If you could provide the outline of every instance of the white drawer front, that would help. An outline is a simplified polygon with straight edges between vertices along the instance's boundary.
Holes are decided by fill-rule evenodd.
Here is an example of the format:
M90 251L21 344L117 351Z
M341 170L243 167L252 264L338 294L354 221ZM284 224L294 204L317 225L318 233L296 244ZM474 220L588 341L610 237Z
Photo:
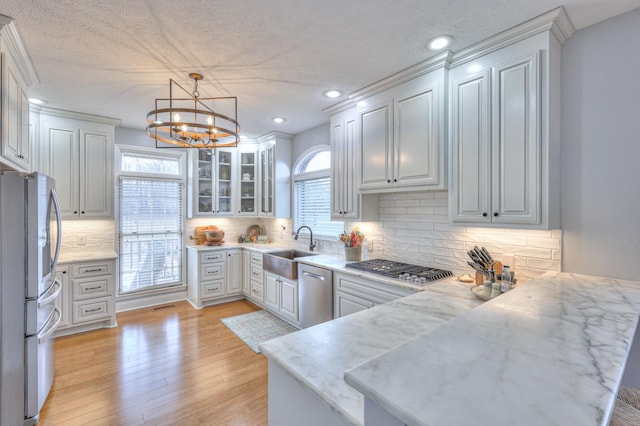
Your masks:
M223 263L221 264L202 264L200 270L201 274L200 281L206 281L214 279L225 279L225 264Z
M203 283L201 284L202 290L202 299L205 299L222 296L224 295L224 280L215 280L217 281Z
M208 263L217 263L224 262L225 260L225 253L223 252L205 252L200 254L200 262L201 264Z
M263 302L263 285L259 284L252 280L251 285L251 291L249 296L253 299Z
M112 288L113 276L110 275L105 277L85 279L73 279L73 300L76 301L84 300L92 298L109 296L113 294Z
M257 265L261 268L262 268L263 256L261 253L251 253L251 262L256 265Z
M115 311L113 299L111 296L99 299L93 299L89 301L73 302L73 307L72 320L74 324L83 322L87 322L103 320L111 318Z
M115 269L115 261L102 261L100 262L82 263L74 264L73 271L73 278L80 278L107 275L113 274Z
M255 280L261 282L263 281L263 270L261 265L259 266L255 265L251 265L251 280Z

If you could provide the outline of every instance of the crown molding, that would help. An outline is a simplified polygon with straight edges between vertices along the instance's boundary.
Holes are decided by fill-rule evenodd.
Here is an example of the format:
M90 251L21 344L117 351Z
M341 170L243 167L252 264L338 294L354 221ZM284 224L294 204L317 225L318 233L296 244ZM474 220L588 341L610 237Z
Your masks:
M423 75L442 68L448 69L453 53L447 50L419 63L404 69L390 76L371 84L348 95L347 99L326 108L322 111L331 115L345 110L350 108L359 101Z
M38 112L45 115L63 118L86 121L119 127L122 120L113 118L83 113L68 111L42 106L38 106L37 109ZM34 107L33 111L37 111Z
M27 87L40 83L39 78L28 53L25 47L14 20L10 17L4 15L0 15L0 35L3 41L6 45L20 72L24 80Z
M459 51L454 54L450 66L455 67L474 60L478 58L530 37L546 31L551 31L561 44L574 34L575 29L564 8L562 6L507 30Z
M274 140L285 140L290 141L293 139L293 135L292 135L288 133L277 131L271 131L255 139L260 143L265 142L269 142Z

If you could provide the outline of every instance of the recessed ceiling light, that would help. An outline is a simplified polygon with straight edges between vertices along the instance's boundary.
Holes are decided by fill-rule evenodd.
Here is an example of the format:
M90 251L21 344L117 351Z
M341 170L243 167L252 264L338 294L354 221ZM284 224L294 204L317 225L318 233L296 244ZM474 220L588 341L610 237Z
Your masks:
M449 35L441 35L434 37L428 41L427 41L426 45L429 49L434 50L440 50L450 45L453 40L453 36Z
M337 98L341 96L342 96L342 92L338 90L334 89L323 92L324 96L330 98Z
M279 124L285 122L286 120L285 118L279 117L274 117L273 116L272 121Z
M36 105L42 105L47 103L46 101L36 98L28 98L29 103Z

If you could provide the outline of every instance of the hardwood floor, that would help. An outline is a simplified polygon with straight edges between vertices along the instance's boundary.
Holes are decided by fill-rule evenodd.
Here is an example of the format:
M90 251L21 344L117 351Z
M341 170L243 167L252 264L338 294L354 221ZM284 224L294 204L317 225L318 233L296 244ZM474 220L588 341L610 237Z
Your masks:
M259 310L257 306L244 300L196 310L185 301L161 307L148 308L117 314L118 327L58 338L55 342L56 359L55 364L56 376L51 393L41 412L40 425L267 425L267 359L261 354L256 354L229 330L219 319Z

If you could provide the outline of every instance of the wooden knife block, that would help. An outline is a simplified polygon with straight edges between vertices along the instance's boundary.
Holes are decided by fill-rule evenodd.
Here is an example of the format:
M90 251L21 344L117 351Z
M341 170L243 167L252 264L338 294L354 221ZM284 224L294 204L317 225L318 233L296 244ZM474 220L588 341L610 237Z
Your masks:
M497 280L498 275L502 273L502 264L500 261L496 261L494 264L493 268L495 272L496 280ZM475 280L476 285L482 285L484 284L484 280L488 278L481 274L477 272L476 271Z

